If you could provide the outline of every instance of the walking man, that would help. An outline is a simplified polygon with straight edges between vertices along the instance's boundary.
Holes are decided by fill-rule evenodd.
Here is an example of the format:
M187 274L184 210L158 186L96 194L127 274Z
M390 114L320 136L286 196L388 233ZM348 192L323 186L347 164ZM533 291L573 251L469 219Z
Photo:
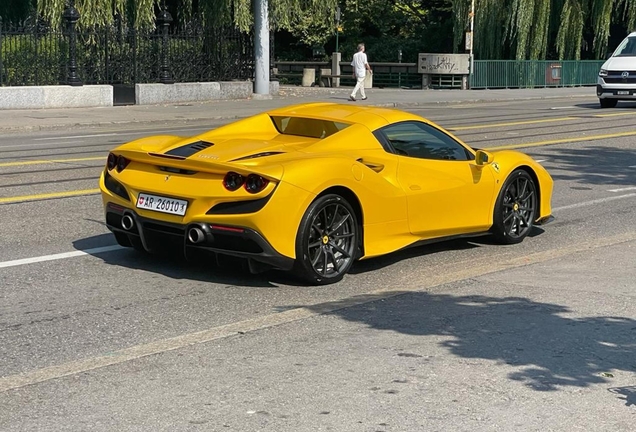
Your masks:
M354 77L356 80L356 84L350 96L350 101L356 101L356 96L359 89L363 100L367 99L365 92L364 85L366 71L372 73L371 69L367 61L367 57L365 53L365 44L359 44L357 48L357 53L353 57L351 64L354 70Z

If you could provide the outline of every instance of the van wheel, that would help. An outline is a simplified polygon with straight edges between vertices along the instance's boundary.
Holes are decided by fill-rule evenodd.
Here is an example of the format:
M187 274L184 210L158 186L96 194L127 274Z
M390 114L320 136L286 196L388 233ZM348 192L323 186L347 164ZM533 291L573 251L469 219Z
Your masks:
M616 107L618 101L615 99L610 99L604 98L599 100L601 108L612 108Z

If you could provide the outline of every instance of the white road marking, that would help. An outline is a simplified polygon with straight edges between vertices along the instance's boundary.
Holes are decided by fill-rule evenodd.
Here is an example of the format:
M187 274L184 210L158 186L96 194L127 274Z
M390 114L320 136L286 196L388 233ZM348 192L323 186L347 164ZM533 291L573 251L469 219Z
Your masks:
M6 150L10 152L13 150L7 150L13 148L32 147L39 147L55 145L62 145L77 144L76 148L80 149L84 143L75 141L62 141L64 142L48 143L42 143L34 144L36 143L24 144L4 145L0 145L0 150L2 151ZM103 146L114 145L111 143L104 143ZM14 150L17 152L18 150Z
M88 249L81 251L76 251L42 256L22 259L0 262L0 268L5 268L18 266L35 263L65 259L80 256L96 254L114 251L116 250L123 249L123 247L116 245Z
M616 189L607 190L610 192L615 192L613 193L627 191L636 190L636 186L632 187L628 187Z
M535 160L535 162L540 163L547 161L545 160Z
M608 197L579 203L558 207L552 209L553 212L556 212L576 208L603 203L616 200L629 198L636 197L636 193L631 193L633 194L628 194L624 195Z
M56 137L36 138L32 140L34 141L44 141L57 140L72 139L91 138L95 137L114 136L122 134L120 133L108 133L104 134L100 134L84 135L72 136Z
M562 107L551 107L550 110L559 110L572 109L576 109L579 107L573 106L566 106Z
M85 251L76 251L42 256L15 260L0 262L0 268L12 267L37 263L42 262L71 258L80 256L104 253L119 250L124 248L118 245L111 245L113 246L108 246L84 250ZM555 212L593 205L621 199L636 197L636 193L629 194L609 197L553 208L552 211Z

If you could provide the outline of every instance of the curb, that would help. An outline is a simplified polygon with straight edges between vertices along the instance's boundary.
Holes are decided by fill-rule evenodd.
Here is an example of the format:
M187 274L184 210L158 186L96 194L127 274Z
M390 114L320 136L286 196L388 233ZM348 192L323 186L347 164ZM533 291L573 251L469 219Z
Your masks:
M67 129L91 129L103 127L134 125L164 125L169 126L177 124L187 125L189 123L225 120L236 120L248 117L255 114L247 114L243 115L224 115L186 118L173 119L139 120L106 121L92 122L83 122L42 125L10 126L0 126L0 132L11 134L46 131L53 131ZM428 101L406 102L394 102L371 104L369 106L392 108L410 108L434 105L452 105L486 103L493 103L523 101L561 99L590 98L593 95L556 95L554 96L538 96L503 98L483 98L467 99L452 101ZM258 112L267 111L264 109ZM294 103L290 101L290 105Z

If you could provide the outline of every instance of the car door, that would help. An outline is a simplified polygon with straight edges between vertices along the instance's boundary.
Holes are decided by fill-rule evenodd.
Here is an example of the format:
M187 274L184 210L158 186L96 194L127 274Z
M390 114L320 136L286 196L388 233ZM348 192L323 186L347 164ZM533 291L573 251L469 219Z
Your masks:
M407 197L410 233L427 238L483 231L489 228L492 222L492 205L495 186L492 171L476 164L473 153L446 133L424 122L408 121L390 125L380 130L379 138L385 140L384 145L398 155L398 180Z

